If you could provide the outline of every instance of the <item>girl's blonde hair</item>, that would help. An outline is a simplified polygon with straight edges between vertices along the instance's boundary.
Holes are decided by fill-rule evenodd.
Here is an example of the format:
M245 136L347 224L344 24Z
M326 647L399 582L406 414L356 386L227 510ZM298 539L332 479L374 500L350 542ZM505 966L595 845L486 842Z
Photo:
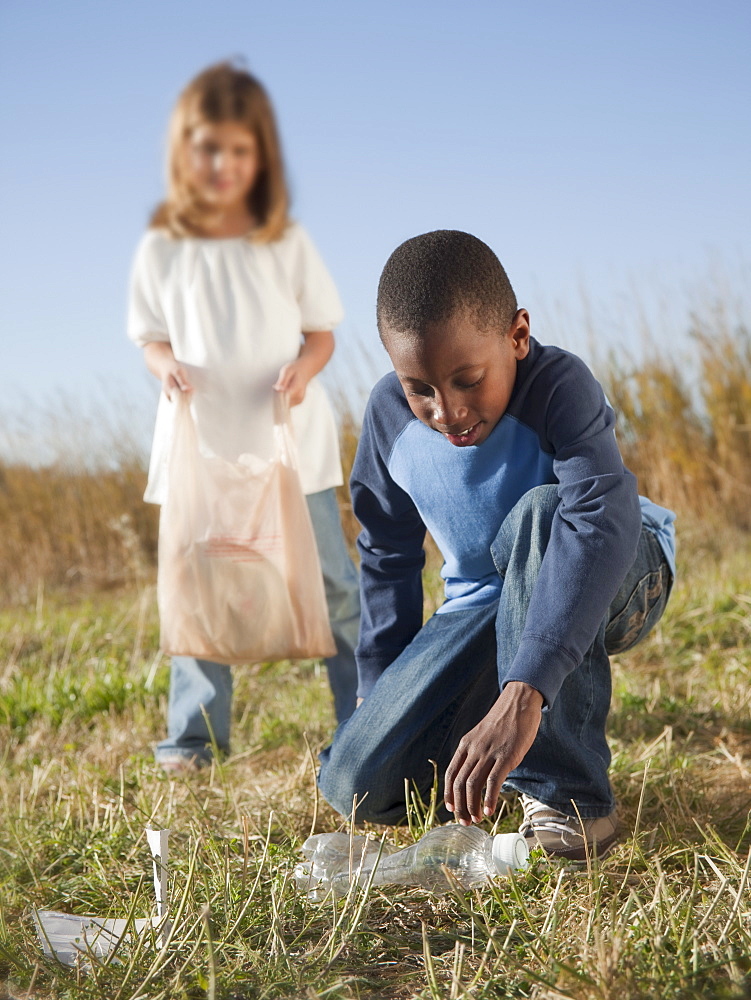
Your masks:
M268 242L280 238L288 224L289 198L279 137L272 105L263 85L251 74L226 61L209 67L193 79L180 95L171 117L168 136L167 171L167 198L152 214L150 226L168 229L174 237L202 236L213 211L202 204L190 184L186 163L187 143L193 129L202 123L235 122L245 126L255 137L259 147L261 169L248 197L248 207L258 224L251 234L254 240Z

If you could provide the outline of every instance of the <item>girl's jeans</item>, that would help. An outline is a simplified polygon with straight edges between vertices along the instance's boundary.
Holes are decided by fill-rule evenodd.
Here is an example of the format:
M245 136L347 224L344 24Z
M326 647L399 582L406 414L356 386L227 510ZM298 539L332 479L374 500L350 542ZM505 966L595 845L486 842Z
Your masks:
M540 486L527 493L510 512L492 547L494 563L505 579L500 600L484 607L434 615L397 659L386 669L350 720L338 728L331 746L322 752L319 782L324 797L343 815L350 815L357 796L357 819L395 825L405 820L405 780L416 787L425 802L434 780L434 761L440 783L460 739L487 714L511 665L525 625L527 609L547 544L558 498L555 486ZM575 814L572 799L583 819L609 815L615 804L607 773L611 757L604 732L612 692L608 653L619 653L633 646L652 629L663 613L671 585L671 574L655 535L643 527L637 556L582 662L567 676L553 705L543 713L540 729L522 764L510 773L504 788L525 793L566 814ZM450 818L443 808L441 818Z
M342 530L335 490L333 488L306 496L319 552L332 631L337 647L337 654L326 661L338 722L343 722L354 710L357 681L354 651L357 643L359 624L359 587L357 573L347 550ZM156 760L178 756L208 761L212 758L211 732L220 750L229 752L232 691L231 666L181 655L172 658L168 716L168 737L156 746ZM209 732L204 711L212 728Z

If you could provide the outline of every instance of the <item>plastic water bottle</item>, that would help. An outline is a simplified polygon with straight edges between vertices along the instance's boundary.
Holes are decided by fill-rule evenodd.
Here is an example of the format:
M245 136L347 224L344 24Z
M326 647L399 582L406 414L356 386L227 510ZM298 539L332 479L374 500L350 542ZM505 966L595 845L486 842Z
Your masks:
M422 887L439 893L450 890L451 884L444 871L444 867L449 870L460 886L466 889L486 883L487 878L525 868L530 851L525 840L519 833L490 835L479 827L450 824L429 830L415 845L400 849L360 836L351 837L345 833L320 834L309 837L303 845L302 852L307 859L295 868L295 879L298 887L306 891L311 899L322 899L331 891L340 896L345 895L353 881L364 887L372 879L372 885L398 884Z

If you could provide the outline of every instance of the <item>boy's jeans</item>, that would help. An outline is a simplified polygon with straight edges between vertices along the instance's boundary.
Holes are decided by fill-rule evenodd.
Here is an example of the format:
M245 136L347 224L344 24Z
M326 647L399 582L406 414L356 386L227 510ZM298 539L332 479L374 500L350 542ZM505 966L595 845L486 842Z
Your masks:
M359 589L357 573L347 550L342 530L334 488L306 496L316 539L324 580L331 627L338 653L326 662L338 722L343 722L354 710L357 681L354 651L357 643L359 624ZM168 737L156 746L156 759L179 756L209 760L212 756L210 735L202 709L207 713L215 740L220 750L229 752L232 691L232 674L229 665L183 656L172 658L168 716Z
M433 782L435 761L441 790L444 774L460 739L486 715L512 662L524 627L527 608L547 544L558 498L555 486L540 486L527 493L509 513L491 549L495 564L505 579L500 600L481 608L434 615L397 659L383 673L353 716L337 730L332 745L322 752L319 782L324 797L343 815L349 815L357 795L357 819L396 825L405 819L405 778L415 785L426 802ZM651 630L663 613L671 583L671 574L655 536L643 527L637 556L592 644L579 666L568 675L553 705L544 713L537 737L520 766L511 772L504 787L526 793L564 813L575 814L572 799L584 819L607 815L615 808L607 771L611 758L604 731L611 695L609 655L630 648Z

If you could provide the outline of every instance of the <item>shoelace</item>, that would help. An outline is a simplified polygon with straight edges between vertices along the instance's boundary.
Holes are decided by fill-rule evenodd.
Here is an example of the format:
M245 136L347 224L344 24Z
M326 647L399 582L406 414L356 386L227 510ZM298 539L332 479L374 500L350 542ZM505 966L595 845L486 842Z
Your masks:
M527 795L522 792L521 799L524 814L524 818L519 828L519 832L524 836L530 831L543 830L559 834L573 835L581 838L583 836L577 818L559 812Z

